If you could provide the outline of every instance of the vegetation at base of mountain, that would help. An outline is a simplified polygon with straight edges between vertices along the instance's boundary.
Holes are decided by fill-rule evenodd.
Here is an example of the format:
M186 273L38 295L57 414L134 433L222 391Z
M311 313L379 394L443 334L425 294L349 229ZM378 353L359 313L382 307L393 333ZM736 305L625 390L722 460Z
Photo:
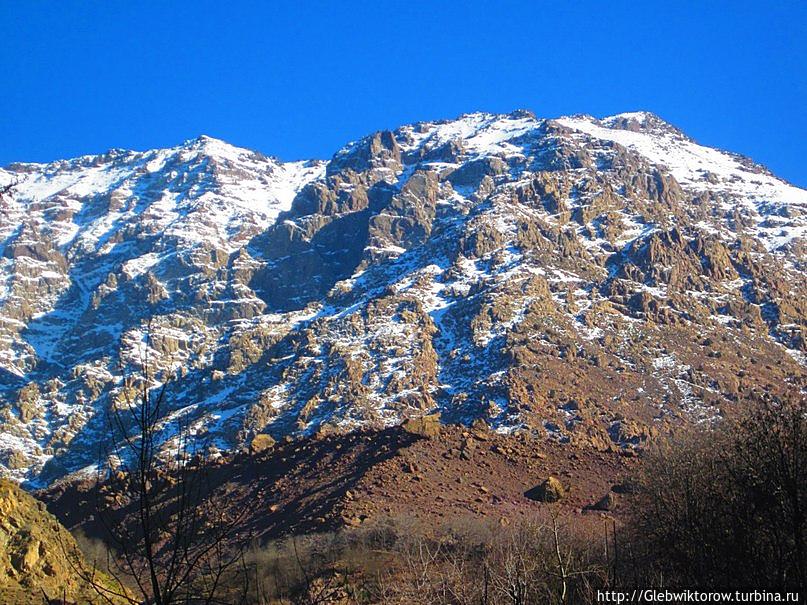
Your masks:
M537 520L511 526L460 519L428 526L410 518L389 519L370 528L281 540L248 552L247 562L255 575L253 602L264 605L285 603L376 604L400 605L429 604L569 603L593 600L597 588L608 585L608 565L603 556L601 527L606 527L599 519L582 529L560 520L555 511L548 511Z
M221 552L237 552L236 565L220 569L215 600L210 602L262 605L479 605L580 604L595 602L597 590L642 586L730 588L749 586L795 589L805 584L804 536L807 529L807 420L802 399L798 393L789 399L761 396L749 403L749 411L708 430L688 429L655 442L643 456L632 477L613 485L608 493L586 509L594 513L571 515L564 500L542 501L528 518L452 516L380 516L352 526L250 543L247 528L221 541ZM539 485L554 484L552 476ZM188 596L196 587L178 592ZM224 510L230 502L217 501Z
M164 407L171 405L167 393L173 379L171 375L161 375L158 385L146 352L142 358L142 371L128 374L126 379L131 388L124 391L124 398L108 412L108 439L101 444L101 460L97 468L94 513L103 528L103 537L109 545L106 553L106 572L117 582L114 586L99 582L86 572L81 575L106 602L155 605L210 605L226 602L243 602L246 584L242 584L240 601L234 597L242 556L242 545L249 543L248 532L240 524L245 512L212 499L208 470L211 465L210 448L199 449L191 436L192 428L180 413L171 424L163 421ZM171 456L160 456L158 446L164 433L172 432ZM146 334L146 351L150 342L150 332ZM128 590L118 589L119 585L128 585Z
M637 491L625 527L631 533L634 552L643 561L644 573L651 577L688 586L771 586L797 588L807 586L807 407L801 393L797 393L790 399L758 398L749 414L726 422L713 431L687 434L659 444L645 460Z

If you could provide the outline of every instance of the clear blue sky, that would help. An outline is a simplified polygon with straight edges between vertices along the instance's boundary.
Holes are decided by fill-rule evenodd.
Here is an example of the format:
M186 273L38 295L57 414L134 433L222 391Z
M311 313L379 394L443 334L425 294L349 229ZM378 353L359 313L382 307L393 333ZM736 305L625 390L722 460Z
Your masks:
M139 149L173 145L203 133L287 159L329 156L344 143L375 130L419 120L450 117L476 110L502 112L528 107L542 117L584 112L599 116L643 108L657 113L701 142L747 154L797 184L807 187L807 2L638 1L568 2L463 1L451 2L314 2L46 1L0 0L0 166L16 160L44 161L121 147Z

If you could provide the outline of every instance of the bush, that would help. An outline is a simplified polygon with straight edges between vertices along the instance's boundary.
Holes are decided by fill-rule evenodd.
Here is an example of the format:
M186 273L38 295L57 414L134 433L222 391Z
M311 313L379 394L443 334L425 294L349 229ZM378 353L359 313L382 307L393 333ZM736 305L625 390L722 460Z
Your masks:
M738 420L728 420L715 430L691 434L658 447L649 455L639 482L640 488L626 532L631 560L622 562L622 574L643 583L717 588L762 587L786 588L807 586L807 569L805 565L805 515L807 511L807 435L805 419L806 409L801 399L786 401L761 396L753 402L751 411Z
M350 604L419 605L514 605L580 603L594 602L595 589L606 586L608 576L600 532L573 530L550 513L541 521L524 522L508 527L461 520L439 527L423 525L411 519L389 519L373 527L330 534L292 538L273 542L251 550L245 561L253 574L252 586L255 603L267 604L344 605Z

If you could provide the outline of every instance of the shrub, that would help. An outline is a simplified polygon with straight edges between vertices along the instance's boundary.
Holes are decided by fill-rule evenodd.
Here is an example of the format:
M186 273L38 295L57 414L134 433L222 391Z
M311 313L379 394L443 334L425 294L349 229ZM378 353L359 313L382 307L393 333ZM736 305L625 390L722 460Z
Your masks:
M807 410L800 398L789 401L760 396L752 402L751 411L736 420L727 420L714 431L693 433L659 446L649 455L639 482L640 488L627 529L633 561L623 563L623 574L643 577L643 581L655 584L710 587L766 587L787 588L807 585L805 549L807 502Z

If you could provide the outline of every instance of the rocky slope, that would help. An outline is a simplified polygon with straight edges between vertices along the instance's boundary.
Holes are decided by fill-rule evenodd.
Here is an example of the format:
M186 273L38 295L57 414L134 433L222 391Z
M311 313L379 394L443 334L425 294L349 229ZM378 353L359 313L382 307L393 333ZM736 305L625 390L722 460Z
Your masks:
M547 509L537 490L547 478L564 492L555 510L581 524L606 512L618 517L623 512L631 486L628 480L641 460L611 452L588 452L581 456L566 445L521 433L518 438L491 431L478 422L472 427L445 425L429 437L411 432L410 421L403 426L285 441L261 452L230 452L205 471L209 500L217 507L199 506L200 511L217 510L224 502L229 510L245 511L240 523L256 542L292 535L301 535L350 527L379 527L388 522L422 521L426 525L460 519L506 524L536 516ZM96 482L72 478L56 482L37 494L69 529L102 539L107 536L98 516ZM609 503L599 504L610 493Z
M155 383L175 373L162 437L170 444L173 424L182 419L213 449L247 448L255 437L382 428L425 413L440 412L444 422L470 423L480 417L501 433L516 432L599 451L639 449L657 431L679 422L709 422L733 411L748 391L804 389L805 260L807 195L746 158L701 146L651 113L630 113L599 120L586 116L544 120L522 110L508 115L470 114L451 121L419 123L368 136L339 150L330 161L285 163L205 137L172 149L140 153L120 151L45 165L17 164L0 171L0 463L5 474L40 485L95 461L110 406L121 405L144 363L159 370Z
M91 585L84 580L82 574L91 570L70 534L45 508L44 504L36 500L10 481L0 478L0 601L10 605L53 603L95 603L106 602ZM102 573L97 573L98 585L114 590L113 581Z

